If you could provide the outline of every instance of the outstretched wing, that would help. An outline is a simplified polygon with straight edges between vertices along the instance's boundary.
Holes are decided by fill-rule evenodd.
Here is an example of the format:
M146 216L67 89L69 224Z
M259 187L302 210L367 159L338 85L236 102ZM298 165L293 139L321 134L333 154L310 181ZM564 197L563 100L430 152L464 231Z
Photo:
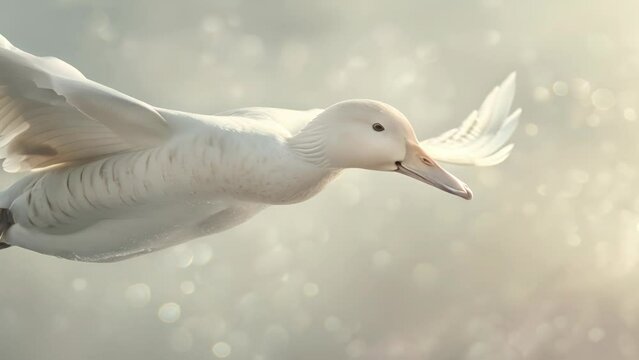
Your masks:
M505 160L509 155L514 145L507 143L518 125L518 121L521 114L521 108L510 113L511 107L515 92L515 73L511 73L502 83L491 91L478 110L473 111L462 123L458 128L452 129L437 137L425 140L420 143L433 158L439 161L463 165L486 166L495 165Z
M2 166L5 171L12 172L28 171L51 166L86 161L110 154L153 146L164 142L171 134L164 118L150 105L87 79L76 69L58 58L34 56L15 47L0 34L0 159L4 159Z

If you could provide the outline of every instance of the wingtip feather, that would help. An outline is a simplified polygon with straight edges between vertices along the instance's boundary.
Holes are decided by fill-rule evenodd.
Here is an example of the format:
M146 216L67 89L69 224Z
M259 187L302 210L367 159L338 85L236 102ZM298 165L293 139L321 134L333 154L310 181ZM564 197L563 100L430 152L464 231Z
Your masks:
M523 111L520 107L511 113L511 108L516 89L516 72L513 71L497 86L488 94L478 109L472 113L458 128L448 131L436 138L423 141L422 144L430 146L430 151L437 160L464 165L487 166L497 165L505 160L514 148L514 144L507 144L519 124L519 118Z
M493 166L501 163L507 159L510 155L514 147L513 142L503 147L491 155L477 160L474 165L476 166L480 166L484 167L489 166Z
M504 128L511 125L513 122L516 127L522 113L522 110L523 109L519 108L513 112L504 120L501 128Z
M7 49L13 49L14 47L9 41L8 39L1 34L0 35L0 48Z

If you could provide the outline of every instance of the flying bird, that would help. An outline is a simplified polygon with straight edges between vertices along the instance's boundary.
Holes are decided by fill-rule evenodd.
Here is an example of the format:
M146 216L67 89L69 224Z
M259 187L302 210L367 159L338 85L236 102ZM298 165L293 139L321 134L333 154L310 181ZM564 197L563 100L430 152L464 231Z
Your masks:
M508 76L460 126L431 139L419 141L408 119L393 106L374 100L347 100L322 109L302 111L256 107L233 110L213 115L195 114L155 107L88 79L74 67L57 58L36 56L19 49L0 35L0 155L5 172L26 174L0 194L0 247L16 246L63 258L92 262L116 261L168 247L195 238L222 231L243 223L270 205L299 203L316 195L344 169L357 168L400 173L465 199L471 199L472 193L468 186L440 166L438 162L479 166L495 165L507 158L514 146L508 142L517 125L521 110L510 111L515 91L515 73Z

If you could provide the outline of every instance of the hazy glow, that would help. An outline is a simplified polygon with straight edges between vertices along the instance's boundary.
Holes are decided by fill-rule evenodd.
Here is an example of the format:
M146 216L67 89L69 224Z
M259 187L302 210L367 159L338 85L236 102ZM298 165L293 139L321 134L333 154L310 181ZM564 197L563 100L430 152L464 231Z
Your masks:
M440 359L497 360L586 360L639 358L639 43L639 2L632 0L605 1L507 0L307 1L6 0L0 10L0 33L26 51L59 57L75 65L89 77L158 106L208 114L241 106L323 107L347 98L371 98L388 102L405 113L422 139L454 126L479 104L489 89L514 69L519 73L515 106L524 109L511 158L496 168L447 167L471 186L476 199L463 201L398 175L353 170L344 174L323 193L305 204L274 207L234 230L121 263L84 265L16 249L0 250L0 347L3 359L105 359L237 359L246 360L322 359L409 360ZM7 186L16 177L3 174L0 183Z
M166 303L159 307L158 316L162 322L169 323L173 323L179 320L181 313L181 308L178 304L174 303Z

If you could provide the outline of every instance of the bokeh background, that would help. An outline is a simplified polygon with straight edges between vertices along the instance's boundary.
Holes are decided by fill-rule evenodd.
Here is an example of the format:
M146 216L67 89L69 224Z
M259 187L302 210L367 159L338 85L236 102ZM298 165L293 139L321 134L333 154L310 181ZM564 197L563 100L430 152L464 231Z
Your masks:
M243 360L440 359L638 359L639 355L639 133L639 4L636 0L380 0L274 1L224 0L3 0L0 9L0 32L23 50L65 59L93 79L158 106L205 113L256 105L304 109L325 106L349 98L373 98L388 102L404 112L424 139L456 125L512 70L519 72L515 105L525 109L512 157L496 168L448 168L471 185L477 197L469 203L398 175L349 170L325 191L306 203L271 208L234 230L112 265L76 263L13 248L0 252L0 359L239 359ZM2 173L0 183L6 186L17 177Z

